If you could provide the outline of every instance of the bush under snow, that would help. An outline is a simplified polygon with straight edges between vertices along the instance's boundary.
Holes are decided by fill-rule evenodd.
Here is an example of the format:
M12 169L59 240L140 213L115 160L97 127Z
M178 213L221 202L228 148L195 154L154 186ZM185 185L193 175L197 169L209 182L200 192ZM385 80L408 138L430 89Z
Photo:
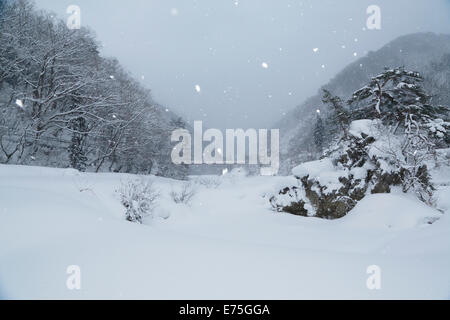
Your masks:
M181 187L177 190L172 190L170 194L171 197L174 202L178 204L189 204L196 193L196 190L192 182L184 182Z
M125 216L128 221L142 224L145 217L152 216L154 210L156 206L156 202L160 195L158 191L154 188L151 180L146 180L142 179L140 180L130 180L122 184L121 188L118 191L120 195L122 204L126 209Z

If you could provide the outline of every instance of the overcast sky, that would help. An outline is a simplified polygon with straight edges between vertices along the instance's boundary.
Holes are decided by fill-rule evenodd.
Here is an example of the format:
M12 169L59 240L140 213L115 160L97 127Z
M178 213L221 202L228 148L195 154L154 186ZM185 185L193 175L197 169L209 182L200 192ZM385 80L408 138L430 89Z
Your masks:
M376 50L400 35L429 31L440 33L450 33L450 0L385 0L381 1L351 0L302 0L127 0L36 0L38 7L53 11L60 17L66 19L66 9L71 3L81 7L82 24L94 30L103 45L103 55L117 57L123 65L152 90L155 100L192 121L203 120L206 126L221 128L265 128L280 118L283 114L303 101L348 64L372 50ZM366 30L367 7L374 4L381 8L381 30Z

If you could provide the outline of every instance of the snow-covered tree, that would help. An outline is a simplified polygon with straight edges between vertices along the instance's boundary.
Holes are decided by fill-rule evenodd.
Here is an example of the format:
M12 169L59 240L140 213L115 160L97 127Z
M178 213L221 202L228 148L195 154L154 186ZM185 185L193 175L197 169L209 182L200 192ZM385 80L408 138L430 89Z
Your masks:
M71 167L80 171L85 171L87 164L87 158L85 153L84 146L86 138L88 134L88 129L86 121L83 117L79 117L72 120L70 128L72 131L72 138L71 143L68 150Z
M391 127L395 134L399 128L403 128L407 133L411 133L414 129L419 130L429 122L438 119L448 113L448 108L441 106L430 104L431 97L425 91L422 86L423 78L418 72L408 71L401 67L399 68L385 70L382 74L373 77L369 84L356 91L348 102L353 120L368 118L370 119L381 118L384 124Z
M324 137L325 133L324 124L321 116L320 111L318 111L315 125L314 130L314 142L317 152L322 153L324 145Z
M429 201L432 194L432 188L428 174L426 162L434 157L436 146L445 139L450 123L444 120L448 115L448 107L432 105L430 96L425 91L422 86L423 78L419 73L406 70L402 68L389 69L372 79L369 84L355 92L348 103L353 120L368 119L379 119L384 127L384 144L378 146L382 154L389 162L394 164L401 176L404 192L414 190L422 200Z
M335 128L331 128L332 133L341 132L346 138L348 135L348 127L350 123L350 115L347 109L346 110L345 102L338 96L333 95L329 90L323 89L324 94L322 99L323 103L329 105L330 109L329 122L334 124Z

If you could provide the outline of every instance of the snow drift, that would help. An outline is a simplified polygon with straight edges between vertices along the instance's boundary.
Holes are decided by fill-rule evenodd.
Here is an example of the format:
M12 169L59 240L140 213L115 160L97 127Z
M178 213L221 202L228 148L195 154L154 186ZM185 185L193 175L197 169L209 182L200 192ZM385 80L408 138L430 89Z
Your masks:
M0 165L0 297L4 299L280 299L395 299L449 299L450 267L450 249L448 239L450 219L440 219L431 225L419 223L423 217L436 216L436 212L426 208L402 195L388 195L369 197L358 206L344 219L331 221L282 215L272 211L267 198L271 191L296 180L290 177L218 177L214 188L203 182L197 182L197 192L189 205L173 203L169 193L183 182L161 178L154 178L154 185L160 193L158 208L171 216L146 221L144 225L126 222L125 211L116 192L123 182L137 177L119 174L88 174L65 170ZM382 269L382 289L373 291L366 287L367 267L376 264ZM67 266L78 265L81 271L81 290L69 290L66 285ZM450 196L450 188L444 186L439 190L442 200ZM378 213L373 209L375 203L382 206ZM192 177L192 181L201 181L208 178Z

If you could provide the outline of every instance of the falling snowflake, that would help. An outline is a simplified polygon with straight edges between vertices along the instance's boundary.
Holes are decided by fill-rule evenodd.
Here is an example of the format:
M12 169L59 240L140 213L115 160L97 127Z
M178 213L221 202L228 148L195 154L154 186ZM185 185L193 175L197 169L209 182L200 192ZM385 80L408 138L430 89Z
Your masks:
M264 62L261 64L262 68L266 69L270 68L269 67L268 63Z
M313 52L317 53L319 50L319 48L315 48L314 47Z
M196 85L195 88L196 92L199 93L201 92L201 87L198 85Z
M24 105L22 100L18 99L15 101L15 102L17 106L18 106L23 109L24 109Z
M170 13L171 13L172 16L177 16L179 13L177 8L172 8Z

